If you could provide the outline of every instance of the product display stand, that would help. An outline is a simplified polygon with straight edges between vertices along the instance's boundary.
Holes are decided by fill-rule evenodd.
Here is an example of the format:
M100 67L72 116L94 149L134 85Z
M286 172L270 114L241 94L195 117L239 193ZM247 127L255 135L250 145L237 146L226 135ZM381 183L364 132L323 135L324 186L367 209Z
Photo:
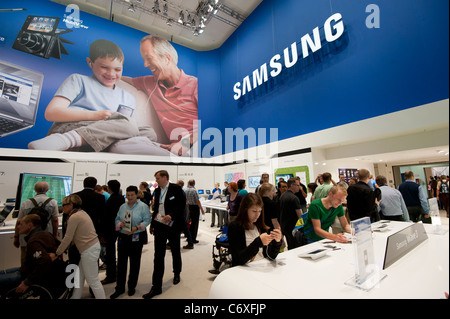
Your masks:
M345 282L345 285L360 289L364 291L369 291L380 283L387 275L383 274L379 268L375 263L374 258L374 253L372 237L372 232L370 218L367 217L351 222L352 232L354 235L353 242L355 262L355 276Z
M445 235L448 231L449 230L442 227L442 222L440 216L439 208L438 203L436 198L430 198L428 200L432 222L433 228L432 233L436 235Z

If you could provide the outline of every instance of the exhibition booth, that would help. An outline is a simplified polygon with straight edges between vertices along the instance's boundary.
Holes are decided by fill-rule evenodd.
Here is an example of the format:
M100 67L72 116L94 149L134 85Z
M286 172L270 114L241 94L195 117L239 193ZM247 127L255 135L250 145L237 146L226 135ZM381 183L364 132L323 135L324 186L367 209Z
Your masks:
M159 73L143 59L141 40L147 33L50 1L20 0L13 5L26 10L0 10L0 104L0 207L13 206L17 210L23 200L33 196L32 186L37 179L52 181L50 196L58 199L83 189L83 179L93 175L102 186L114 178L125 188L143 181L155 182L154 173L163 169L168 170L171 182L194 180L201 196L214 188L215 183L246 181L248 191L254 191L263 173L269 173L269 183L276 184L279 178L300 177L303 185L314 182L318 174L329 171L336 181L342 172L348 180L359 169L367 169L374 175L385 175L391 187L399 186L395 166L412 164L448 163L449 96L448 1L379 0L375 8L370 1L333 1L264 0L220 48L209 51L196 51L169 41L176 54L169 58L172 67L186 76L186 82L169 96ZM379 288L367 293L344 284L354 274L352 245L333 244L324 257L316 260L297 256L311 249L324 248L323 243L283 253L276 262L265 261L225 271L215 279L209 298L305 298L300 285L311 297L324 298L439 298L448 288L448 233L439 236L426 227L429 238L411 253L387 269ZM114 140L105 147L97 148L103 134L92 134L93 143L61 150L48 145L39 149L29 145L52 135L56 123L49 108L59 88L75 73L92 79L94 70L89 59L90 47L95 41L104 39L116 44L124 52L122 78L113 89L121 88L132 97L129 106L118 102L100 110L122 114L137 128L152 127L154 134L152 139L136 134ZM16 266L12 257L20 253L12 247L14 218L12 211L0 228L0 269ZM373 238L374 255L378 265L384 257L388 237L406 226L390 222L388 232L375 232ZM435 154L424 160L408 158L415 150L431 149ZM405 154L401 161L385 159L390 154L399 152ZM209 203L209 208L224 209L224 203ZM116 132L112 123L105 135L114 136ZM0 9L13 8L7 1L1 1ZM427 184L427 177L418 175L421 184ZM429 269L429 275L420 275L420 269ZM174 143L172 153L163 146ZM140 80L153 86L138 86ZM100 111L92 107L83 111Z

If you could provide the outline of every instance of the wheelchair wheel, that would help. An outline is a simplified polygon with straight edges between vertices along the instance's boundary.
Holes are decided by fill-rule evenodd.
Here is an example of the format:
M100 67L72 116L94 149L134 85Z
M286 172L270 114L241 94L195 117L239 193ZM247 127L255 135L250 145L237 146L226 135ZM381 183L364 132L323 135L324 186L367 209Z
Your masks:
M48 300L53 299L52 294L45 288L41 286L37 285L33 285L29 287L29 288L26 292L22 293L16 293L14 288L7 292L3 297L4 299L17 300L39 299L44 300Z

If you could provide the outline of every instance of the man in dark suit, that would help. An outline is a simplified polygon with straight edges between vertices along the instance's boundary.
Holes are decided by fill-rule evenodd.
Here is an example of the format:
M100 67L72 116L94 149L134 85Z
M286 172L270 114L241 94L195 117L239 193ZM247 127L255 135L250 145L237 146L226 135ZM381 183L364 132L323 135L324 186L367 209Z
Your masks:
M102 280L102 284L108 284L116 281L116 244L118 233L116 230L115 220L121 205L125 203L125 199L120 193L120 182L116 180L110 180L107 184L111 195L110 196L106 203L104 223L102 223L102 233L103 235L102 240L105 244L106 249L105 253L106 257L105 261L106 265L106 278Z
M100 238L102 234L102 230L100 226L102 221L104 217L105 209L105 197L94 190L94 189L97 184L97 179L94 177L88 177L84 179L83 184L84 189L81 191L74 194L78 195L82 199L82 203L81 207L91 218L98 236Z
M370 180L370 172L365 169L359 169L358 174L359 180L357 184L351 185L350 186L347 191L348 192L347 201L347 207L350 219L352 221L365 217L370 217L372 222L380 220L378 209L379 200L380 200L379 195L381 192L379 189L374 191L368 184Z
M184 211L186 203L185 197L182 188L175 184L169 182L169 175L167 171L162 170L155 173L155 179L159 186L154 193L154 211L150 228L150 233L155 236L154 245L155 252L154 261L154 270L152 280L152 287L149 293L143 295L143 299L149 299L162 293L162 281L164 273L164 263L167 241L169 241L173 260L173 269L174 275L173 284L177 285L180 281L180 275L182 264L180 245L180 235L184 227Z

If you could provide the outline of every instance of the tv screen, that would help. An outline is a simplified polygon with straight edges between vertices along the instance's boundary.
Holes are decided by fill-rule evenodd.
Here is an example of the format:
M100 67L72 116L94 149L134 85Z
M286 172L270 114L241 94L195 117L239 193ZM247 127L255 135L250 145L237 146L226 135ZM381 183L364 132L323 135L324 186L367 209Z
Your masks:
M283 180L287 182L289 179L294 177L294 175L292 174L279 174L281 175L276 175L276 184L278 184L280 178L281 178L285 179Z
M15 209L19 209L22 203L26 200L35 196L34 186L37 182L46 181L49 185L49 190L46 195L58 201L58 206L62 206L62 199L67 196L71 194L72 186L72 176L63 176L42 174L22 173L20 175L15 204L16 204Z
M201 190L198 190L198 194L204 194L204 190L203 189L199 189Z
M259 186L260 184L261 176L252 176L248 177L248 185L249 183L248 187L251 188L255 188Z

